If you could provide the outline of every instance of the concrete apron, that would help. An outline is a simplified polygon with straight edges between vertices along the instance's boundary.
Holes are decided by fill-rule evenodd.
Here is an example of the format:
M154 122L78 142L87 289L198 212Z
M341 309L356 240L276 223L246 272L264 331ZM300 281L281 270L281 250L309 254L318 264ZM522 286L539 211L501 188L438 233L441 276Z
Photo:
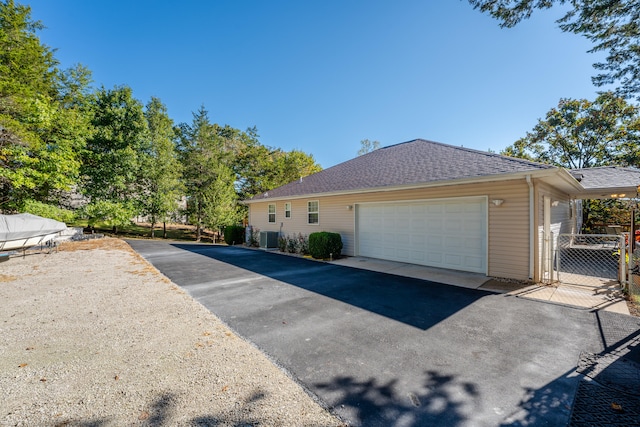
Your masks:
M629 315L629 310L621 292L610 289L604 290L595 288L561 284L551 285L516 285L504 286L499 282L483 274L444 269L364 257L358 256L354 257L346 257L333 261L333 264L408 277L450 285L473 289L479 289L508 294L513 296L592 310L604 310Z
M355 257L345 257L331 262L334 264L372 271L381 272L435 282L450 285L473 289L477 289L487 282L490 278L483 274L451 270L404 263L378 259L357 256Z

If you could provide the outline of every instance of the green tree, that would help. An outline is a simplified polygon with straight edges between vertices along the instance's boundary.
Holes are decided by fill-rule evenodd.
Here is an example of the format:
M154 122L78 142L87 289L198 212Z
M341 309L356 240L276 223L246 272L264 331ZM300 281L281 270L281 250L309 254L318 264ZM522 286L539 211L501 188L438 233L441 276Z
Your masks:
M44 202L56 202L62 191L69 190L77 181L80 162L78 155L84 145L86 136L89 132L89 124L84 115L76 109L59 102L59 91L66 87L57 68L57 62L51 49L41 43L35 32L43 28L40 22L31 20L31 9L27 6L17 5L11 0L0 2L0 209L11 211L22 210L28 200Z
M204 210L203 224L209 229L218 230L223 229L225 226L237 224L242 218L243 214L237 202L238 198L234 185L235 179L235 175L229 166L219 161L211 172L213 180L206 190L202 195Z
M145 115L149 131L148 135L149 141L147 145L148 155L144 157L146 164L142 166L146 171L143 182L143 187L141 196L142 214L148 216L151 224L151 238L155 237L155 226L159 221L163 222L164 237L166 238L166 223L171 213L177 211L179 198L182 194L182 185L181 181L182 167L178 159L174 143L175 133L173 122L168 115L166 107L158 98L152 97L150 101L146 106Z
M611 93L603 93L593 102L586 100L561 99L557 108L552 108L546 115L545 120L539 120L537 125L524 137L505 149L502 154L517 157L568 168L587 168L612 164L637 166L640 158L640 118L638 107L629 104L623 99L615 96ZM620 200L584 200L583 205L583 226L585 231L594 232L594 224L607 223L613 219L620 220L624 205Z
M240 199L247 199L273 188L271 183L270 172L273 168L272 149L261 144L258 139L257 129L251 128L244 133L244 142L238 146L235 152L235 157L233 165L234 172L236 173L236 181L237 191Z
M505 149L502 153L509 156L523 158L569 168L585 168L612 164L637 165L640 158L640 118L638 107L629 104L623 99L615 96L611 93L603 93L592 102L585 100L561 99L557 107L550 110L544 120L540 120L530 133Z
M92 122L95 132L87 142L86 149L83 154L82 175L82 191L90 199L90 203L109 202L109 209L98 209L97 212L107 211L113 213L110 220L116 233L118 226L125 224L138 213L137 203L143 191L142 184L146 171L142 166L147 164L145 157L148 155L148 134L147 124L141 103L133 98L131 89L125 86L108 90L103 87L95 95L93 102L93 111Z
M39 96L48 96L53 95L58 64L51 49L41 43L35 32L44 28L42 22L31 20L31 7L22 5L16 5L13 0L0 1L0 106L4 109L19 107L13 103Z
M318 172L323 169L315 160L312 155L299 150L285 151L279 148L268 147L259 142L256 128L251 128L242 134L241 143L236 153L233 170L237 173L236 181L240 199L246 199L301 178Z
M376 140L372 141L371 141L367 139L364 139L360 141L361 147L358 151L359 156L376 150L380 148L380 142Z
M80 64L76 65L59 73L57 81L57 98L65 108L75 108L89 112L91 96L92 72L87 68Z
M235 177L230 166L233 160L233 153L228 145L229 140L222 135L231 130L223 128L211 123L206 109L202 106L193 116L192 124L180 124L179 151L184 170L183 175L187 197L187 209L190 222L196 226L196 240L200 242L203 227L209 227L214 229L233 224L241 219L237 204L237 196L235 190Z
M315 162L313 155L305 153L299 150L293 150L288 152L279 151L274 154L276 159L276 169L272 184L274 188L278 187L307 176L322 171L321 166Z
M583 35L595 45L589 52L607 52L606 62L593 64L595 69L603 71L592 78L594 85L599 86L618 83L617 94L626 97L635 96L640 100L640 0L572 0L568 2L564 0L468 0L473 7L483 12L487 12L500 21L502 27L513 27L524 19L528 19L536 9L548 9L554 6L569 3L571 7L562 18L557 21L562 31Z

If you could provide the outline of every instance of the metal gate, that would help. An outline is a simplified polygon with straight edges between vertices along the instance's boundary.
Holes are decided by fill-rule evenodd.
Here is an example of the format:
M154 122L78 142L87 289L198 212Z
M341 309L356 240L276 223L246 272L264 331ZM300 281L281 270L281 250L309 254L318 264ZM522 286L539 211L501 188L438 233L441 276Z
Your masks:
M626 268L625 235L558 234L555 253L551 254L554 266L552 276L555 275L555 279L562 283L601 288L602 287L622 284L626 282Z

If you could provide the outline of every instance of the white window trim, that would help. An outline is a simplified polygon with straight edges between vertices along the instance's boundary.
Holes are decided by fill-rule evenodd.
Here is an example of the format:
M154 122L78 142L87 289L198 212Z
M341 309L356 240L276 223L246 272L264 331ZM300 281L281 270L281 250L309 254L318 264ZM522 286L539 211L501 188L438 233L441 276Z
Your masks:
M271 204L268 204L268 223L276 223L276 216L277 208L275 203ZM274 207L273 212L272 214L270 211L270 207L272 206ZM273 221L269 220L271 219L271 215L273 215Z
M292 215L292 206L291 202L286 202L284 206L284 213L285 211L284 218L287 219L291 219ZM288 210L287 208L288 205ZM288 217L287 215L288 212Z
M319 222L320 217L320 205L318 200L311 200L307 201L307 225L319 226L320 220ZM318 218L317 222L313 223L309 222L309 214L313 213L317 214L317 218ZM310 212L309 209L309 204L314 202L317 203L317 210L316 212Z

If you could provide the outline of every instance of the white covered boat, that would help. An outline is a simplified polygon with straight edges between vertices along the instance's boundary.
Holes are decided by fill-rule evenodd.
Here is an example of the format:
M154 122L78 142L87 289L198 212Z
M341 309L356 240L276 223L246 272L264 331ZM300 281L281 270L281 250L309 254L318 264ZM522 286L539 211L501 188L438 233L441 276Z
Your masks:
M0 251L6 251L26 248L45 244L53 239L63 231L67 229L66 224L52 219L40 217L32 214L24 213L25 214L7 215L0 215Z

